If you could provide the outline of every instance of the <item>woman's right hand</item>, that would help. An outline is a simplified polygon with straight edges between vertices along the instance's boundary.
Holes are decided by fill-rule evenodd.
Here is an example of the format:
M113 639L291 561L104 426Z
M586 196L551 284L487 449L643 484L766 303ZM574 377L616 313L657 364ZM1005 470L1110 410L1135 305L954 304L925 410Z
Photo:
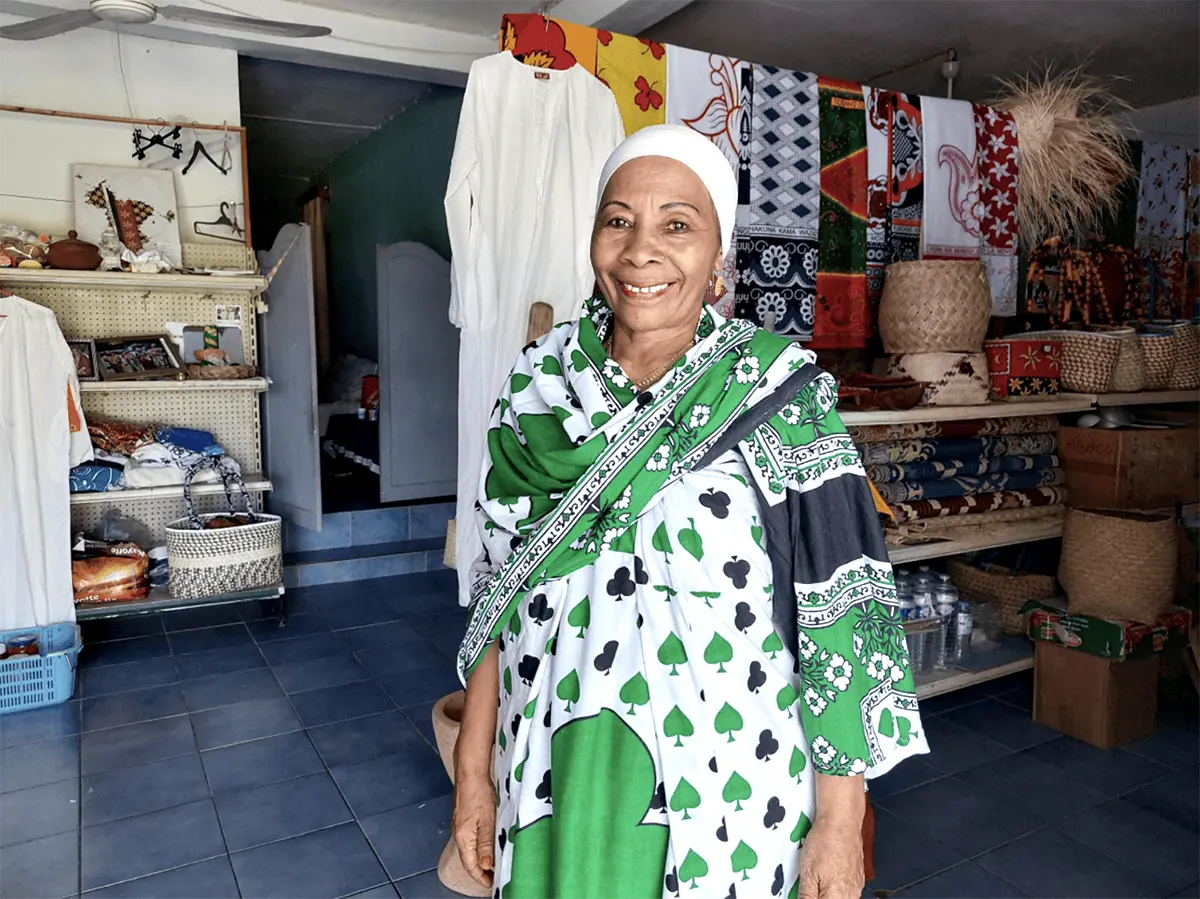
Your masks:
M462 863L469 876L483 887L491 889L493 884L495 827L496 819L496 790L488 775L475 775L456 779L452 825L453 834Z

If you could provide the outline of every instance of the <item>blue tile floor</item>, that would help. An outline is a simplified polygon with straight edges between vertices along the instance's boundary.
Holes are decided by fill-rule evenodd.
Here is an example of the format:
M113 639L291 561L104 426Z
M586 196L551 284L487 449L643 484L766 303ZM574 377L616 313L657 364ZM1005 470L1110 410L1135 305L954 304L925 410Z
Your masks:
M68 704L0 718L0 896L22 899L69 897L315 897L447 897L433 870L448 833L452 790L434 748L430 717L433 700L456 688L451 659L465 620L454 599L451 571L290 590L288 625L281 629L261 606L222 607L89 623L76 698ZM1103 753L1030 722L1031 678L1018 676L927 701L922 705L932 754L906 763L871 786L877 811L876 878L865 893L909 897L1167 897L1200 895L1200 795L1197 702L1187 682L1165 684L1158 733L1124 749Z

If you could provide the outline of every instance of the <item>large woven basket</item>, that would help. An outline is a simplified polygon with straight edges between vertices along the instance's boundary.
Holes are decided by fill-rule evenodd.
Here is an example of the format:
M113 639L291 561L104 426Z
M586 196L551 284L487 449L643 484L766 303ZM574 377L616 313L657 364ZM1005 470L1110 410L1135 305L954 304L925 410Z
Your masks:
M1175 356L1175 341L1172 335L1164 333L1143 333L1138 336L1145 364L1145 390L1164 390L1169 388L1174 368Z
M964 353L933 352L929 353L907 353L893 356L888 367L888 376L905 376L927 384L920 405L941 406L976 405L986 403L989 396L989 375L986 355L982 353Z
M1047 599L1057 594L1055 578L1051 576L1027 573L992 564L984 568L978 568L967 562L951 559L946 566L953 582L963 595L973 600L993 602L999 609L1002 617L1002 629L1009 634L1024 634L1026 630L1024 618L1019 609L1030 599Z
M1170 322L1156 321L1147 326L1147 332L1168 335L1172 338L1174 355L1172 372L1166 387L1173 390L1191 390L1200 388L1200 326L1192 322Z
M897 263L887 266L878 315L879 330L886 352L893 353L977 352L981 349L988 325L992 302L984 266L980 261L923 260Z
M171 522L166 528L169 569L169 590L174 599L193 599L275 585L282 582L281 521L278 516L255 513L250 523L234 527L195 530L191 518L184 518ZM203 522L228 514L217 513L197 516Z
M1062 547L1058 575L1066 592L1070 613L1097 617L1153 623L1173 601L1177 574L1177 549L1174 517L1166 514L1090 509L1069 509L1064 524Z
M1061 387L1072 392L1096 393L1107 393L1121 353L1122 339L1119 335L1103 333L1065 330L1056 333L1063 346Z
M1097 325L1091 328L1098 333L1111 335L1120 338L1120 349L1117 361L1108 385L1108 391L1124 393L1145 390L1146 375L1144 355L1135 328Z

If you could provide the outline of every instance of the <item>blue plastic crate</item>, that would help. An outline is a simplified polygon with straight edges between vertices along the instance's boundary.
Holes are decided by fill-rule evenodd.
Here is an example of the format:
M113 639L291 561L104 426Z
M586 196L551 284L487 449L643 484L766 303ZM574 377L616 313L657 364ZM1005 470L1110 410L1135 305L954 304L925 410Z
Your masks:
M59 623L43 627L26 628L0 632L0 641L28 634L36 634L42 655L36 657L28 656L0 660L0 715L64 702L73 696L77 655L83 647L79 627L72 623Z

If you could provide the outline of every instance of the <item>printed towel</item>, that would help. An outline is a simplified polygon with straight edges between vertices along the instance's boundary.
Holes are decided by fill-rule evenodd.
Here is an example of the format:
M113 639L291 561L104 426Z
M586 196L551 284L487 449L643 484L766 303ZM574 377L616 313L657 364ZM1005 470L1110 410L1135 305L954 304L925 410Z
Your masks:
M1017 197L1019 155L1017 130L1012 115L977 103L973 107L976 141L976 159L982 208L980 252L987 274L992 296L992 314L996 316L1013 316L1017 313L1018 243Z
M886 98L889 108L888 133L888 151L890 162L888 186L888 262L914 261L920 258L922 216L924 192L924 164L922 148L922 117L919 97L896 93L887 93Z
M979 259L980 225L982 216L976 160L974 113L970 102L921 97L925 200L922 234L922 257L928 259Z

